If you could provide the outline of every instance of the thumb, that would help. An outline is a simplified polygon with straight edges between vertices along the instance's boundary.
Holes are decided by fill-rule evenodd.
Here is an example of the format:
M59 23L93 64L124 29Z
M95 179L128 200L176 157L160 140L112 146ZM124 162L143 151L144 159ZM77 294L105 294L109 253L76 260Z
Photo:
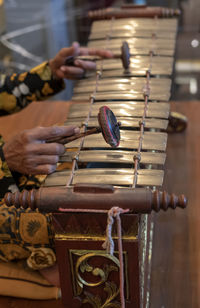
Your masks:
M79 43L75 42L74 42L71 47L63 48L62 48L60 52L60 56L63 58L66 58L70 56L78 56L80 52L80 47Z

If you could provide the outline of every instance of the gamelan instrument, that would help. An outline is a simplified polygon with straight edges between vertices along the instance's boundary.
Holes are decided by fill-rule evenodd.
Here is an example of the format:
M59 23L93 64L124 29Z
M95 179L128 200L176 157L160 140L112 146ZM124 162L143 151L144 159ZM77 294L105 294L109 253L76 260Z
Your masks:
M38 190L28 192L9 194L5 197L6 204L33 208L53 213L52 219L55 230L55 245L60 274L63 303L66 307L92 307L99 308L108 307L121 308L149 307L150 278L153 232L153 212L170 208L186 207L186 198L182 195L178 197L159 190L163 182L166 154L168 117L169 117L169 103L177 26L176 16L179 12L173 9L124 6L125 7L90 12L89 16L93 19L88 45L95 48L102 47L109 49L114 53L114 59L95 59L97 67L96 72L89 72L75 85L71 108L65 125L78 125L84 133L99 126L98 121L99 109L105 106L111 109L120 123L120 142L117 147L110 147L101 134L84 135L81 139L77 139L65 144L66 152L61 156L57 171L47 177L43 186ZM128 51L129 65L125 67L121 61L122 55L121 47L124 42Z

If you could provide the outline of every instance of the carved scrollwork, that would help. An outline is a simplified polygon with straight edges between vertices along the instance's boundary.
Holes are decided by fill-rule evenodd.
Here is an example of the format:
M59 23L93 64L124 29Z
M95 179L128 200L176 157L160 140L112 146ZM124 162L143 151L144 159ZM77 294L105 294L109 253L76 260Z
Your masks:
M87 303L91 304L92 307L97 308L120 308L120 306L121 306L119 302L113 300L117 297L118 293L119 295L119 290L115 284L111 282L107 282L106 281L104 290L107 294L107 298L105 302L103 303L99 296L95 296L87 292L85 292L86 297L83 299L83 303Z
M116 257L101 251L71 250L71 265L72 273L74 284L75 295L80 297L81 296L83 304L88 303L94 308L120 308L120 304L117 300L119 293L119 288L116 283L112 281L108 281L110 272L118 272L120 267L119 261ZM88 292L88 289L93 290L102 285L103 290L106 295L106 298L102 299L99 295ZM106 258L102 266L93 265L91 261L99 258ZM88 277L87 273L91 274L90 281ZM76 262L73 265L73 260ZM91 281L93 277L95 280ZM77 257L74 259L73 257Z

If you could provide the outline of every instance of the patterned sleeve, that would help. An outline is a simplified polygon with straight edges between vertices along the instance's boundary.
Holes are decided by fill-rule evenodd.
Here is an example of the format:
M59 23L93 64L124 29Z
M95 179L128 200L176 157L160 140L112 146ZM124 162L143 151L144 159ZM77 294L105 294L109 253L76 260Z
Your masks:
M3 197L6 192L26 188L39 187L44 177L45 176L26 176L13 172L11 173L5 160L3 152L4 141L0 135L0 260L7 261L18 259L26 259L28 266L34 269L41 269L53 265L56 260L53 242L53 233L51 221L51 215L44 215L40 213L29 210L17 209L13 207L8 208L4 203ZM64 82L61 80L54 80L49 66L46 62L28 72L18 75L14 73L11 77L0 75L0 115L12 113L22 109L31 102L37 100L42 100L57 93L64 88Z
M27 72L20 74L14 74L10 76L0 76L0 114L7 114L11 113L16 112L27 106L30 102L39 100L43 100L50 96L55 94L64 89L65 85L62 79L58 80L53 77L51 70L47 61L34 68L29 72Z
M0 75L0 115L17 112L26 106L33 101L46 99L48 97L55 94L64 89L65 85L63 80L58 80L53 77L51 70L47 61L40 65L27 72L20 74L14 74L11 76ZM45 176L26 176L19 174L15 172L10 173L4 158L2 149L3 143L1 136L0 137L0 164L1 162L0 171L1 173L0 178L1 192L0 194L4 194L8 189L10 185L17 185L21 190L25 188L27 189L36 188L40 186Z

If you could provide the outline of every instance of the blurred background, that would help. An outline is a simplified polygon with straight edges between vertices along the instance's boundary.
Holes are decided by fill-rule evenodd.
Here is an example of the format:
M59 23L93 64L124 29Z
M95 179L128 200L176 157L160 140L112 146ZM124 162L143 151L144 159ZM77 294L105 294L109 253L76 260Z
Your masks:
M175 84L172 93L172 100L198 100L200 97L200 21L199 17L200 5L200 0L131 0L127 1L113 0L42 0L0 0L0 70L8 73L25 71L47 59L51 58L62 47L71 45L72 41L79 41L82 45L86 44L89 31L90 24L86 16L87 10L106 7L110 5L117 6L123 2L127 2L137 4L146 4L152 6L165 6L169 7L180 8L182 13L179 23L175 68ZM70 82L66 90L53 99L70 99L72 92L72 85Z

